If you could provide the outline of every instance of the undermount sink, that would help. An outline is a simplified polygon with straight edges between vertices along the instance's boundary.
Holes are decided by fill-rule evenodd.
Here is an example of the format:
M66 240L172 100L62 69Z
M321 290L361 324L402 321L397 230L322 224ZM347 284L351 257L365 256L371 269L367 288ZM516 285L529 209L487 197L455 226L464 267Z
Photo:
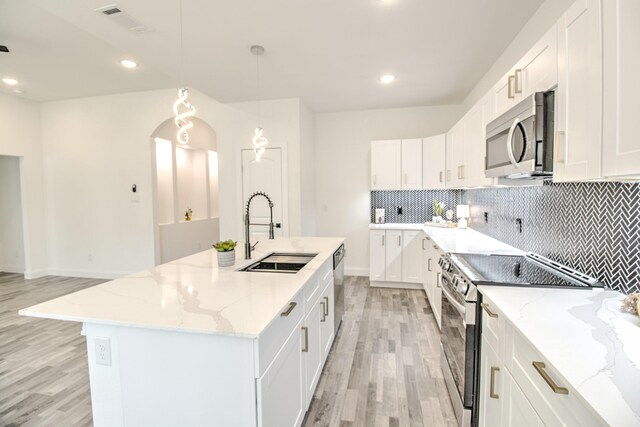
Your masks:
M300 270L315 257L318 253L273 253L246 267L241 269L240 271L253 272L276 273L280 273L295 274Z

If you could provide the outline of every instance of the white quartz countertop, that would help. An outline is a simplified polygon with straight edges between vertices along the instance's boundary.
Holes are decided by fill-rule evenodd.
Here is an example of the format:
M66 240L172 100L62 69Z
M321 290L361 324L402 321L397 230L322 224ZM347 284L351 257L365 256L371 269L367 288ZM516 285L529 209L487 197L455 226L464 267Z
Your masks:
M593 290L527 288L517 287L479 286L480 292L490 299L523 336L550 362L573 389L577 390L585 402L590 406L611 426L640 426L640 318L620 311L620 305L625 296L615 291L598 289Z
M345 241L341 238L324 238L307 237L261 241L252 255L252 260L245 260L242 243L236 248L237 264L231 267L217 267L217 253L212 249L52 300L20 310L20 315L82 322L245 337L256 338L303 287L321 265L333 256L334 251ZM273 252L302 253L318 253L318 255L296 274L262 273L252 273L235 271Z
M386 224L370 224L368 229L391 230L423 230L444 252L451 253L468 253L489 254L512 255L523 255L524 252L500 241L470 228L463 229L455 228L448 228L428 226L420 223L403 224L384 223Z

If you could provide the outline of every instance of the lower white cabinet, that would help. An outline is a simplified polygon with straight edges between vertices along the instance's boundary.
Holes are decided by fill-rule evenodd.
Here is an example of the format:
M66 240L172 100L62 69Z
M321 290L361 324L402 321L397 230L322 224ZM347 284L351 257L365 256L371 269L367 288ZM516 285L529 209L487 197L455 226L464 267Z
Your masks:
M482 380L480 384L479 397L479 422L481 426L501 426L501 402L506 399L502 382L505 370L496 352L483 335L481 342L481 348L480 373Z
M423 253L423 286L428 300L434 314L438 327L441 328L441 309L442 291L441 286L442 274L442 270L438 263L442 253L438 246L434 244L432 240L425 235L423 245L424 250Z
M323 314L322 306L316 301L310 309L303 321L300 329L302 342L299 348L302 353L302 365L304 369L304 393L305 411L310 403L321 374L323 365L323 354L321 340L320 320Z
M390 229L386 230L370 230L370 282L380 282L383 286L386 281L388 286L401 287L402 284L413 284L412 288L418 288L423 282L423 244L422 240L423 232L419 230L403 230Z
M333 342L335 333L334 329L335 324L334 309L334 291L333 280L332 278L330 285L325 288L320 301L322 311L320 321L320 343L322 358L323 362L327 358Z
M298 328L296 328L282 347L266 371L257 381L258 427L300 426L306 409L302 387L302 359L300 351L301 339Z
M496 424L491 423L487 424L479 424L489 427L503 426L508 427L514 426L523 427L543 427L544 425L542 421L514 380L506 370L503 374L504 380L503 395L502 397L503 401L501 409L502 411L500 423Z

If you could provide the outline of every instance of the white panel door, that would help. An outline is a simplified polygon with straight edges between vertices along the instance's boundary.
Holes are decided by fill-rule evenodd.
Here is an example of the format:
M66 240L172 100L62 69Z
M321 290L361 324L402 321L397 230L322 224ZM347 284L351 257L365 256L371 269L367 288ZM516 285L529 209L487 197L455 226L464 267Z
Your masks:
M515 76L513 71L511 71L501 79L490 91L490 96L492 97L493 111L493 116L497 118L499 116L504 113L516 103L515 82Z
M281 148L270 148L265 151L259 163L255 159L255 154L253 150L242 150L243 220L244 222L244 210L249 196L259 191L264 192L272 199L274 205L273 209L274 223L281 226L275 228L275 237L287 236L287 228L283 221L283 214L286 210L283 204L283 189L282 182L283 176ZM264 197L258 196L251 202L251 214L250 223L255 224L268 224L270 216L268 202ZM268 226L251 226L251 242L268 239Z
M422 139L422 189L445 189L446 156L446 135L442 134Z
M402 237L402 230L386 230L385 247L385 260L386 264L385 273L385 281L402 282L402 252L403 248Z
M334 284L332 280L325 290L320 301L323 312L321 315L320 324L320 335L322 360L323 366L327 357L334 339L335 330L334 329L335 322L334 303Z
M578 0L565 13L558 23L558 61L559 77L556 102L557 116L554 164L554 181L564 182L597 179L601 177L602 122L602 57L601 4L600 0Z
M515 91L523 98L535 92L542 91L546 91L553 88L558 81L557 42L558 34L557 25L554 25L534 46L523 58L519 63L514 72L515 80Z
M502 405L501 424L491 424L502 426L535 427L543 427L544 425L540 418L533 408L508 371L505 369L503 373L501 370L503 393L501 397L503 400Z
M505 374L505 368L502 364L496 353L484 336L482 340L480 364L479 407L479 427L496 427L501 425L502 403L506 398L502 385L502 378Z
M486 124L484 120L485 114L484 108L489 108L488 101L491 98L487 96L476 104L467 114L463 119L464 127L464 145L465 161L460 171L465 186L469 187L484 186L488 186L492 184L493 180L485 177L486 136Z
M603 2L604 60L604 80L603 165L603 175L608 177L640 175L640 139L637 132L638 104L640 97L640 86L638 82L638 71L640 67L640 2L624 0L608 0Z
M301 425L305 411L303 407L302 374L301 339L297 327L284 345L268 369L257 381L258 407L258 427L296 427Z
M401 144L402 172L402 177L401 188L404 190L417 190L422 188L423 169L422 160L422 139L411 139L407 140L402 140Z
M386 260L386 235L385 230L370 230L370 261L369 265L370 275L370 281L385 281Z
M423 279L423 264L424 254L423 249L425 242L423 238L423 232L418 230L406 230L402 232L403 237L402 258L402 282L411 283L422 283Z
M465 168L464 137L464 118L454 126L447 135L447 170L446 174L447 184L447 188L459 188L464 186Z
M371 141L371 190L397 190L401 189L401 140L386 140L382 141Z
M320 331L320 322L322 314L322 306L318 300L303 320L302 324L301 337L302 365L304 373L304 388L305 410L308 408L319 380L322 370L323 363L322 350Z

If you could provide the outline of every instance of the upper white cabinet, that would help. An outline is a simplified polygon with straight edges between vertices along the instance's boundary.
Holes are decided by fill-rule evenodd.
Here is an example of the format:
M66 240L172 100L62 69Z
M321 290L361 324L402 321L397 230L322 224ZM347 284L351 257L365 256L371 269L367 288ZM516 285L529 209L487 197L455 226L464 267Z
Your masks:
M558 37L556 24L529 50L529 51L518 64L514 71L516 99L526 97L531 94L540 91L546 91L551 89L558 84L557 43Z
M464 124L462 120L453 126L446 136L446 182L446 188L459 188L464 186L464 162L465 158L464 147Z
M446 155L446 135L442 134L422 139L422 189L445 189Z
M492 184L493 180L485 177L486 136L486 126L489 121L490 105L490 97L487 96L481 100L467 113L463 119L464 133L464 151L465 161L461 171L465 187L471 187L488 186Z
M422 155L423 157L423 146L422 139L401 140L401 164L402 176L401 189L406 190L414 190L422 188L423 172Z
M379 141L372 141L371 146L371 190L396 190L401 188L401 169L402 165L401 148L401 140L383 140Z
M601 0L579 0L568 9L558 23L558 72L559 78L556 99L557 116L554 163L554 181L579 181L601 178L602 146L602 51Z
M640 68L640 1L608 0L603 2L603 24L604 38L603 63L604 101L603 142L603 168L602 172L605 177L621 177L640 174L640 140L636 131L636 122L639 113L638 102L640 98L640 86L637 81L637 72Z

